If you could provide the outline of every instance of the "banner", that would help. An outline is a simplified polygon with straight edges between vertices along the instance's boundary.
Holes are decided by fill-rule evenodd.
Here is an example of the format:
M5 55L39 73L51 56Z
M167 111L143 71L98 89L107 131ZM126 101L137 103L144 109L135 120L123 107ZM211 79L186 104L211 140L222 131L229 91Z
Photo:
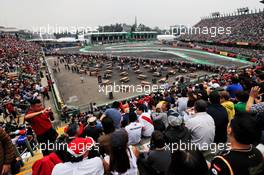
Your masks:
M228 56L228 52L226 52L220 51L220 55Z
M240 55L237 55L237 58L243 60L247 60L247 61L251 59L252 58Z
M258 44L254 42L253 42L249 44L251 45L249 46L256 46Z
M220 54L220 51L215 50L214 53L219 54Z
M214 53L215 50L213 49L208 49L209 52Z
M235 44L240 45L246 46L250 44L246 42L238 42Z
M225 41L221 41L218 43L223 44L229 44L229 42Z
M232 53L228 53L228 56L231 57L235 58L237 55L237 54Z
M250 61L255 63L255 61L256 63L258 59L256 58L252 58Z
M205 42L209 43L213 43L213 41L208 40Z

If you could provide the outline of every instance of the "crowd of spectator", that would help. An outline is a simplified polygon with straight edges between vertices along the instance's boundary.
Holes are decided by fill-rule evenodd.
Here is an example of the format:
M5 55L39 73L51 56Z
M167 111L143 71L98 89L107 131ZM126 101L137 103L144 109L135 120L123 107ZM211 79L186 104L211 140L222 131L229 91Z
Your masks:
M12 147L12 142L15 146L18 138L13 136L11 141L7 134L12 135L13 128L20 126L21 131L27 128L23 121L23 117L25 114L29 114L33 107L29 108L30 105L37 104L37 98L45 94L48 98L48 87L43 87L40 83L40 79L44 76L41 72L42 61L41 60L42 56L41 48L37 45L18 38L16 35L1 34L0 37L0 105L0 122L1 128L5 128L5 131L1 129L1 141L0 148L1 150L0 173L7 174L11 168L12 175L19 170L19 164L18 160L21 160L20 156ZM42 120L34 121L31 119L26 119L30 125L27 125L34 130L36 135L42 135L44 131L40 131L39 124L46 127L42 128L48 129L51 124L49 120L44 124ZM51 111L47 111L46 114L51 114ZM40 103L39 108L41 108L42 103ZM37 139L41 142L41 138ZM46 126L48 122L50 125Z
M235 53L239 55L248 57L252 58L256 58L260 59L264 58L264 51L262 50L253 49L245 48L234 47L222 46L213 45L203 44L197 44L197 45L207 48L216 50L220 51L224 51L232 53Z
M263 153L263 122L264 102L261 102L262 98L264 75L261 67L251 67L239 72L226 73L207 80L199 84L195 84L185 87L178 81L161 91L114 103L110 106L104 106L86 113L82 113L72 117L71 121L65 129L64 135L59 138L59 143L65 143L67 148L55 150L51 155L36 162L33 168L33 173L42 174L40 170L46 169L45 174L84 174L88 172L92 174L164 174L199 174L203 175L214 174L243 174L248 175L253 172L257 175L262 175L264 170ZM86 149L76 150L69 146L73 144L89 144ZM188 145L192 145L179 150L175 146ZM60 163L51 164L54 157ZM48 164L49 168L44 165Z
M257 13L243 14L231 16L222 17L218 17L203 19L194 26L194 27L198 27L202 29L205 27L209 29L213 27L220 27L225 29L226 31L229 26L231 28L231 32L227 32L224 34L217 33L216 37L213 33L213 37L209 32L209 34L199 33L195 33L182 36L182 38L186 39L190 39L196 41L215 41L238 42L242 42L263 43L264 41L264 29L263 31L264 25L264 14L263 12L259 12Z
M36 89L36 85L38 85L41 77L40 72L41 64L40 57L42 57L40 47L34 44L28 42L24 40L21 40L11 35L0 35L0 79L1 83L0 87L1 109L1 113L4 113L6 117L8 115L15 119L18 112L18 108L25 112L26 102L33 97L35 92L40 91L44 92L43 88Z

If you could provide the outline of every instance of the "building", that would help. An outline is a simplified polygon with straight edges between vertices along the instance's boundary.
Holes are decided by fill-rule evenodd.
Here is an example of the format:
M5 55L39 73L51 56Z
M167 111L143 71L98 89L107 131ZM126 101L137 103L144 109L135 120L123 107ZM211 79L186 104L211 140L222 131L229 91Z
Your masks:
M157 36L157 32L155 31L144 31L142 32L106 32L88 33L84 35L84 38L88 43L93 44L97 44L114 43L131 41L143 41L152 40L156 40Z

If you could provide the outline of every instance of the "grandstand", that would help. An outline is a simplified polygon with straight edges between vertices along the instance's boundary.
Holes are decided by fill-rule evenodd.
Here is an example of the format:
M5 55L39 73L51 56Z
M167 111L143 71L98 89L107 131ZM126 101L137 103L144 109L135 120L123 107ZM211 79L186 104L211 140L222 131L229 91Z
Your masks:
M223 34L219 34L215 37L211 37L210 35L199 34L193 34L183 36L184 39L195 41L205 41L225 43L227 42L230 43L237 43L237 45L249 45L251 44L255 46L257 44L263 44L264 42L264 33L263 29L264 25L264 12L260 10L259 12L250 11L246 13L224 16L205 18L198 22L194 27L202 28L205 27L209 28L214 27L221 27L225 28L230 27L232 32L228 35Z
M112 32L90 33L83 38L89 40L88 45L75 38L61 38L57 40L49 35L42 36L34 40L25 40L16 28L8 32L0 26L0 172L21 175L88 174L167 175L179 174L194 175L264 175L264 169L264 58L264 11L247 11L243 13L228 15L216 14L212 17L203 18L194 26L195 28L230 27L232 33L213 36L202 34L186 34L179 37L164 36L156 40L157 32L150 31ZM110 91L105 94L99 91L114 85L121 87L118 92ZM138 86L141 91L129 92L126 86ZM143 87L159 86L156 90L141 92ZM187 149L176 149L175 146L183 146ZM53 145L52 149L42 146Z

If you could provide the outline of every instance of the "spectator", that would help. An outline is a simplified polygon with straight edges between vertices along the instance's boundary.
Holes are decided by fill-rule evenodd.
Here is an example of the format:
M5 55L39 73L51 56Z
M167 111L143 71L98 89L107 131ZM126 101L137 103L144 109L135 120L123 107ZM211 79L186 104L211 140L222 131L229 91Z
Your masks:
M234 105L236 113L242 113L246 112L246 104L249 97L248 93L244 91L237 93L236 98L238 102Z
M64 129L64 133L66 136L66 140L67 138L66 142L68 143L74 139L81 136L83 133L83 129L84 131L83 125L75 122L70 123L68 126L67 125Z
M261 99L259 95L260 89L258 86L256 86L252 88L249 95L249 98L246 105L246 111L248 112L255 113L259 113L264 112L264 102L261 102ZM254 104L255 101L259 103Z
M110 141L112 133L115 131L114 123L112 119L113 118L107 117L103 118L102 120L103 134L100 136L98 140L99 144L100 151L101 155L105 156L105 154L108 155L110 155Z
M233 97L233 100L236 96L236 93L243 91L243 88L239 82L239 79L237 77L233 77L232 80L232 84L228 85L226 89L226 91L228 91L232 99Z
M83 137L92 137L97 143L97 141L100 136L102 132L102 130L101 129L96 127L97 123L97 118L93 116L89 117L87 121L88 123L84 129L82 136Z
M168 127L167 114L167 113L170 108L170 103L169 103L165 101L161 101L157 104L156 108L156 112L152 112L152 116L153 120L160 120L164 123L165 127Z
M174 174L181 175L208 175L208 167L202 153L200 151L196 150L195 151L191 150L176 150L172 155L171 162L168 171L168 175L176 175Z
M137 108L136 113L137 113L139 122L141 123L143 127L142 136L147 137L151 137L152 134L154 130L153 122L148 113L144 113L144 106L141 105Z
M44 156L49 154L52 151L50 150L49 149L49 144L55 143L55 141L58 135L55 129L53 129L52 125L50 120L54 120L52 111L49 109L45 109L43 108L40 100L39 99L35 99L31 101L31 105L25 117L25 120L29 122L31 124L32 128L37 136L37 139L41 147L42 146L46 149L42 149L42 152Z
M77 175L93 174L102 175L104 174L104 170L103 161L98 157L91 158L87 159L89 152L89 150L91 150L95 143L93 139L90 137L86 138L76 138L67 145L67 153L69 156L69 162L61 163L57 164L53 169L52 171L52 175L72 175L79 174Z
M154 131L159 131L164 132L166 129L164 123L160 120L155 120L153 121Z
M229 121L228 120L228 115L226 110L220 103L220 96L218 91L214 91L210 93L209 98L210 104L208 105L207 112L214 120L215 126L215 132L214 143L226 143L227 139L227 126Z
M211 163L210 174L215 175L215 174L222 175L229 175L233 174L246 175L254 174L255 175L260 175L264 174L264 166L263 157L260 151L256 149L253 145L259 141L261 135L261 131L259 128L258 124L254 118L249 115L243 115L237 116L232 120L228 129L228 135L230 143L230 147L231 149L223 153L219 156L216 156Z
M207 113L206 114L207 104L204 100L199 100L195 102L194 107L195 111L195 115L190 119L186 122L186 127L190 130L192 139L191 142L194 143L202 150L204 148L202 148L204 144L211 145L209 144L213 143L215 135L215 126L213 118Z
M166 143L170 143L172 144L176 143L180 143L180 141L183 143L190 142L191 140L191 134L189 130L185 127L183 119L182 120L179 116L169 115L168 117L168 121L169 125L165 131L164 134L165 139Z
M63 163L61 159L63 159L62 158L58 156L55 152L52 153L44 157L39 160L38 160L33 164L32 169L32 175L51 175L53 169L57 164L62 163Z
M177 107L177 111L179 112L180 116L184 118L184 121L186 121L191 117L187 114L186 110L187 112L187 107L188 99L186 91L184 91L181 93L181 97L179 98L178 99L176 103Z
M128 145L134 145L139 144L141 140L142 130L143 126L139 123L137 119L137 115L134 112L130 112L129 115L129 125L126 126L125 129L127 131L128 135Z
M137 174L138 170L137 165L138 151L135 147L129 146L128 148L128 136L126 131L122 129L114 132L111 137L111 144L110 159L109 164L110 170L113 175L133 175Z
M167 150L165 144L165 140L163 134L159 131L154 131L151 138L151 146L153 150L152 151L151 149L146 158L139 159L138 164L139 166L143 166L140 168L141 174L150 175L163 175L167 174L167 171L171 161L171 155L170 150Z
M206 90L205 89L203 84L199 84L198 89L198 93L201 94L203 100L207 101L208 99L208 95Z
M235 115L235 112L234 103L228 99L230 99L229 93L226 91L221 91L220 94L220 101L222 106L224 106L228 114L228 118L230 122L231 121ZM238 93L242 92L243 91L239 91Z
M15 154L14 145L13 145L11 140L7 133L1 128L0 129L0 169L1 175L7 175L11 173L11 164L14 160L15 158Z
M116 101L112 104L112 108L106 110L104 116L103 114L103 118L105 116L112 118L114 122L114 125L117 130L119 127L120 129L122 116L120 110L119 106L120 108L120 103Z

